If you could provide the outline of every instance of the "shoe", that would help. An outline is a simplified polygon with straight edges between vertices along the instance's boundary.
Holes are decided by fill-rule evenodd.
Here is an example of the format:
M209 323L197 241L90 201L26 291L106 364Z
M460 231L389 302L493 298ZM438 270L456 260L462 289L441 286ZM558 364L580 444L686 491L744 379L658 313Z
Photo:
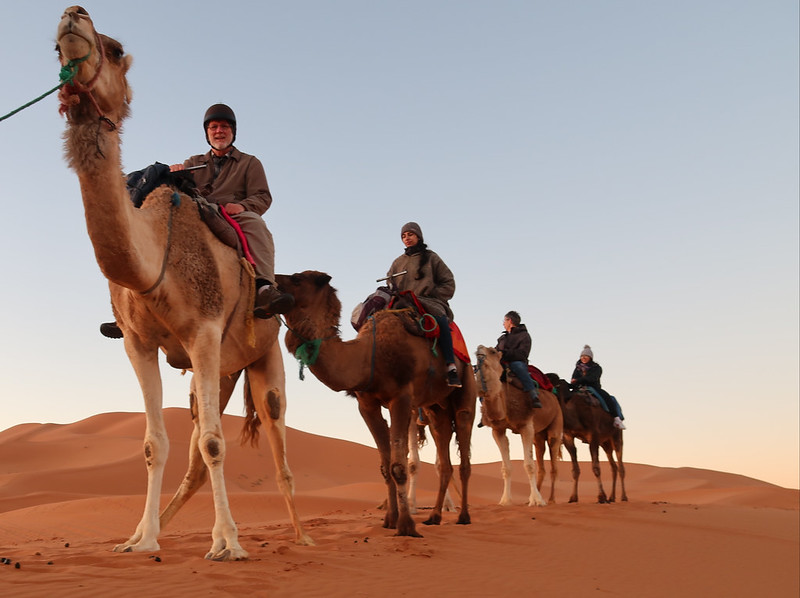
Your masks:
M535 388L528 391L528 392L532 408L542 408L542 404L539 400L537 391Z
M621 430L625 430L627 428L619 417L615 417L613 423L615 427Z
M116 339L120 339L124 336L122 330L117 326L116 322L108 322L100 324L100 331L102 335L108 338Z
M447 372L447 385L450 387L460 388L462 386L457 370L453 369L449 369Z
M258 289L255 302L254 315L261 319L266 319L276 314L283 314L291 310L294 305L294 300L293 296L287 293L283 293L273 286L268 284L262 286Z

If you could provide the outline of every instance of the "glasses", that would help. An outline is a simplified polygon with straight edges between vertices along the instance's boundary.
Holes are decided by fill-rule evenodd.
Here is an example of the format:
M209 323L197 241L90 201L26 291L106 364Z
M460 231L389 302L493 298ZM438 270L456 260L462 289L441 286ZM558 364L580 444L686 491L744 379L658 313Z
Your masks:
M212 131L219 130L231 130L232 128L229 124L225 123L222 123L218 124L212 124L208 126L208 130Z

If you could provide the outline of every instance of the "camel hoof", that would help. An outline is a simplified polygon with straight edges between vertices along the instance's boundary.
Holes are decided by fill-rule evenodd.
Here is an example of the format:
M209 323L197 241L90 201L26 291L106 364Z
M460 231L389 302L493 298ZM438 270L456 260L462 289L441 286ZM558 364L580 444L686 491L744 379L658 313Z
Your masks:
M463 525L467 525L471 524L471 519L469 515L470 514L464 514L462 513L459 517L457 521L457 524Z
M245 550L241 549L236 550L225 548L215 553L210 551L205 557L207 560L220 561L234 561L247 560L249 556Z
M160 545L156 542L147 546L140 543L131 544L125 543L116 545L112 550L113 552L122 553L145 552L154 552L160 550Z
M301 546L316 546L315 541L309 536L304 534L302 537L297 539L295 543Z

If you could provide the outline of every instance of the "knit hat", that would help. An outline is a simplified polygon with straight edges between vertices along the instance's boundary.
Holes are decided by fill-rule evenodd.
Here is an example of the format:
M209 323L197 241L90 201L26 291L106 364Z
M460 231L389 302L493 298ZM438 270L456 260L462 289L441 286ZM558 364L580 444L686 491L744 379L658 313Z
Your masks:
M592 361L593 359L593 353L590 346L586 344L580 354L581 358L583 355L588 356Z
M424 241L420 226L415 222L407 222L401 229L401 238L403 233L410 232L416 234L420 242Z

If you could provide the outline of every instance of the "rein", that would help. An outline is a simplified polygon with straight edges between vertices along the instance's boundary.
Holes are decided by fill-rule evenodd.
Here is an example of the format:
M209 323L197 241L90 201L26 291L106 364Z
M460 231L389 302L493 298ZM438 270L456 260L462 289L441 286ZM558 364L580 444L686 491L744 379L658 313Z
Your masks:
M486 357L486 353L476 353L477 360L476 369L479 373L480 380L481 386L481 390L480 397L488 393L488 387L484 375L483 367L482 367Z
M165 250L162 262L161 270L157 279L151 287L139 294L143 295L147 295L156 289L163 280L167 266L169 253L170 253L172 232L172 225L175 208L181 204L180 195L176 192L174 192L171 199L167 228L167 238Z

